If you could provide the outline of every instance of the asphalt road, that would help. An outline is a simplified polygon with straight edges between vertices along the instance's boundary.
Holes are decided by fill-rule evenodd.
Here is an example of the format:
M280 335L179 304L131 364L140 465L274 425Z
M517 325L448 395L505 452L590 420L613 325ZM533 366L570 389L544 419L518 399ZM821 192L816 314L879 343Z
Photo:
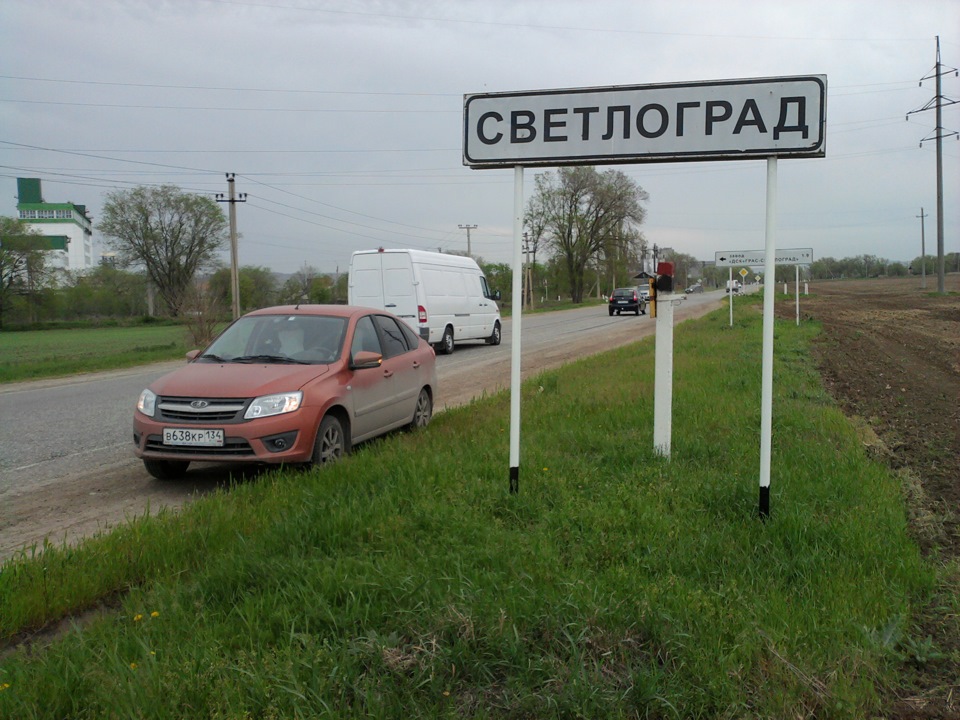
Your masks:
M192 466L187 480L165 484L151 479L132 449L132 415L139 392L156 378L183 364L176 361L130 369L0 386L0 561L48 537L52 543L69 542L137 515L167 507L177 508L192 497L227 485L231 477L223 465ZM648 316L609 316L604 306L522 316L523 377L575 359L653 335L656 322ZM500 347L463 343L451 356L438 356L437 411L465 403L479 394L509 388L513 323L506 319ZM707 312L722 303L723 291L687 296L675 315L677 321Z

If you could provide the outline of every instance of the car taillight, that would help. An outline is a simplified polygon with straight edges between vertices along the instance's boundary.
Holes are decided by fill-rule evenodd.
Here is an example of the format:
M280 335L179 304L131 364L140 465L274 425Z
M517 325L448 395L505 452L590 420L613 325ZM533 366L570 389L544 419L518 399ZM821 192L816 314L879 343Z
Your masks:
M427 314L425 308L422 306L418 306L418 319L420 323L427 323Z
M633 301L636 302L638 301L638 297L636 293L634 293L633 297Z

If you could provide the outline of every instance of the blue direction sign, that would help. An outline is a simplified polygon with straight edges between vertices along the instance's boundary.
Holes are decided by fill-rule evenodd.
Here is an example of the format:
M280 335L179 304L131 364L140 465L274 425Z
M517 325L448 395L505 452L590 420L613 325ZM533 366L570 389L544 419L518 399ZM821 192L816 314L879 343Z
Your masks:
M715 254L715 267L761 266L765 264L766 254L765 250L747 250L745 251L722 251ZM813 253L812 248L794 248L790 249L776 249L775 254L775 264L805 265L813 263Z

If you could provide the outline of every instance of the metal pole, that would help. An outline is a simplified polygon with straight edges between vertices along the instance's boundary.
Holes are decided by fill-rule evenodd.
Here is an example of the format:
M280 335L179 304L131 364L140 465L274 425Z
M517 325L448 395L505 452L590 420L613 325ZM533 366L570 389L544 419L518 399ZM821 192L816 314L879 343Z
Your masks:
M729 275L727 287L727 291L729 295L729 319L730 327L733 327L733 304L732 277L733 279L732 265L729 269Z
M512 332L510 422L510 468L509 493L516 494L519 490L521 372L521 341L523 237L523 166L515 166L514 171L514 244L512 286Z
M796 305L796 324L799 328L800 322L800 301L799 278L799 265L795 265L795 283Z
M232 305L232 316L235 321L240 315L239 284L237 227L236 214L235 183L235 177L233 173L227 174L228 188L229 218L231 253L231 283Z
M922 276L921 289L926 289L927 287L926 281L925 264L925 216L923 207L921 207L921 214L918 216L921 220L921 260Z
M759 516L763 519L769 516L769 499L772 429L773 356L774 352L774 309L776 253L777 193L777 158L775 156L767 158L766 220L766 232L764 274L765 280L763 310L762 360L761 424Z
M945 294L945 267L944 244L943 197L942 148L943 131L942 120L942 92L939 36L937 36L937 62L935 70L936 96L936 132L937 215L938 279L937 277L938 293Z

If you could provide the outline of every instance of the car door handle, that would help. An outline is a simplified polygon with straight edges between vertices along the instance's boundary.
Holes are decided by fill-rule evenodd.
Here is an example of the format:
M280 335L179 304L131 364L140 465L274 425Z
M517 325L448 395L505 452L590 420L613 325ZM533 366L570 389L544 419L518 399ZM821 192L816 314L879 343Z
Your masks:
M418 369L421 365L420 362L416 361L413 362L413 367L414 369Z
M396 306L396 304L392 304L387 304L386 303L385 308L395 308Z
M384 370L383 374L385 378L389 378L393 376L393 371L389 370Z

